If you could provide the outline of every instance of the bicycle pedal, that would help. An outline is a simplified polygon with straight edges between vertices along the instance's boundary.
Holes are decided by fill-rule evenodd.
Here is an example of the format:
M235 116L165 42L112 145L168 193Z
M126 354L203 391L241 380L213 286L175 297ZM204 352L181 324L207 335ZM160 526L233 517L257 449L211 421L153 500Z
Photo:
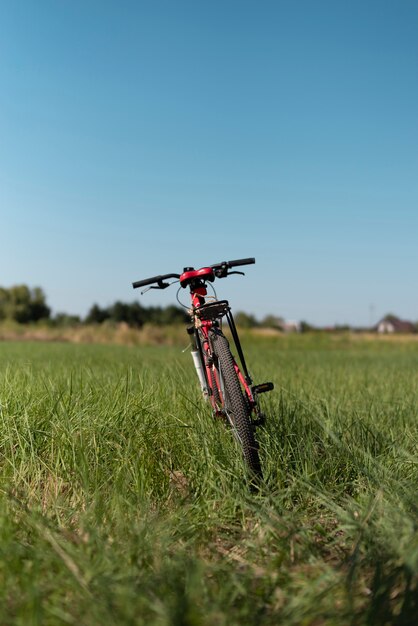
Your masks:
M257 385L253 386L252 391L257 394L264 393L270 391L274 389L274 384L271 382L267 382Z

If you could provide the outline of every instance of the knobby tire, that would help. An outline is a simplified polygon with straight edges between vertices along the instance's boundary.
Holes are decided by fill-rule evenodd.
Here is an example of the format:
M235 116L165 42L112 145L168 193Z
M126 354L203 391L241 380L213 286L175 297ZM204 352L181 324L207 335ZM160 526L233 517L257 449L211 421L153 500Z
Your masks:
M245 460L253 475L262 478L262 473L257 442L254 435L254 428L251 422L249 406L248 400L244 397L243 392L234 364L234 359L231 353L228 341L222 333L218 331L211 331L211 341L214 353L218 361L218 367L222 377L224 386L225 398L224 396L225 409L242 449Z

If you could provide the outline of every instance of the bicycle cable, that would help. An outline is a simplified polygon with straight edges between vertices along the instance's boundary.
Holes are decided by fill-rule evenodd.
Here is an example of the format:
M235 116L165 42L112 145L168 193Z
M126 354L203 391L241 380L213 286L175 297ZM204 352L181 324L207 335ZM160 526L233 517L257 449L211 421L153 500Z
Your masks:
M177 291L176 294L176 299L179 305L184 308L188 311L190 310L190 305L186 305L180 301L179 296L180 291L184 288L180 286ZM207 299L212 299L216 301L217 299L217 294L215 289L213 285L209 283L208 282L208 286L210 286L214 294L210 296L206 296Z
M209 296L211 299L212 297L216 300L218 299L217 296L217 295L216 291L214 287L210 282L209 285L210 286L212 290L214 295L213 296Z
M176 293L176 299L179 305L187 310L189 310L189 306L186 305L181 302L179 298L179 294L182 288L180 285Z

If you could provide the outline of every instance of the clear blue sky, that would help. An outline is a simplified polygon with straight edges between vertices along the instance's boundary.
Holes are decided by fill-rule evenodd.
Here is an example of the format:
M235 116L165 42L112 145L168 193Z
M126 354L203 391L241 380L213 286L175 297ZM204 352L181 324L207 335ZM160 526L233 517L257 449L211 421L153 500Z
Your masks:
M256 256L257 264L249 268L245 279L234 277L218 283L218 296L229 298L233 306L261 317L269 312L318 324L346 323L366 324L389 311L418 320L418 0L172 1L6 0L0 4L0 286L22 283L43 286L53 310L84 314L94 301L106 306L117 299L131 301L140 295L131 289L131 280L237 257ZM140 300L145 305L175 303L175 288L162 292L150 292Z

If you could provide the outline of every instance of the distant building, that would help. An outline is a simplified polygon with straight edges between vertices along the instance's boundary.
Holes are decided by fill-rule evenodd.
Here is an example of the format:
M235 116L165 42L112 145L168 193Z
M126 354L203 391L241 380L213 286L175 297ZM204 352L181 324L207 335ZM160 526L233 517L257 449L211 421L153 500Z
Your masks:
M376 328L377 332L382 334L387 333L412 333L416 330L415 326L412 322L399 319L391 316L392 317L384 318L378 323Z
M293 332L301 332L301 326L300 322L295 321L291 320L288 320L281 322L281 327L283 331L284 332L288 333Z

